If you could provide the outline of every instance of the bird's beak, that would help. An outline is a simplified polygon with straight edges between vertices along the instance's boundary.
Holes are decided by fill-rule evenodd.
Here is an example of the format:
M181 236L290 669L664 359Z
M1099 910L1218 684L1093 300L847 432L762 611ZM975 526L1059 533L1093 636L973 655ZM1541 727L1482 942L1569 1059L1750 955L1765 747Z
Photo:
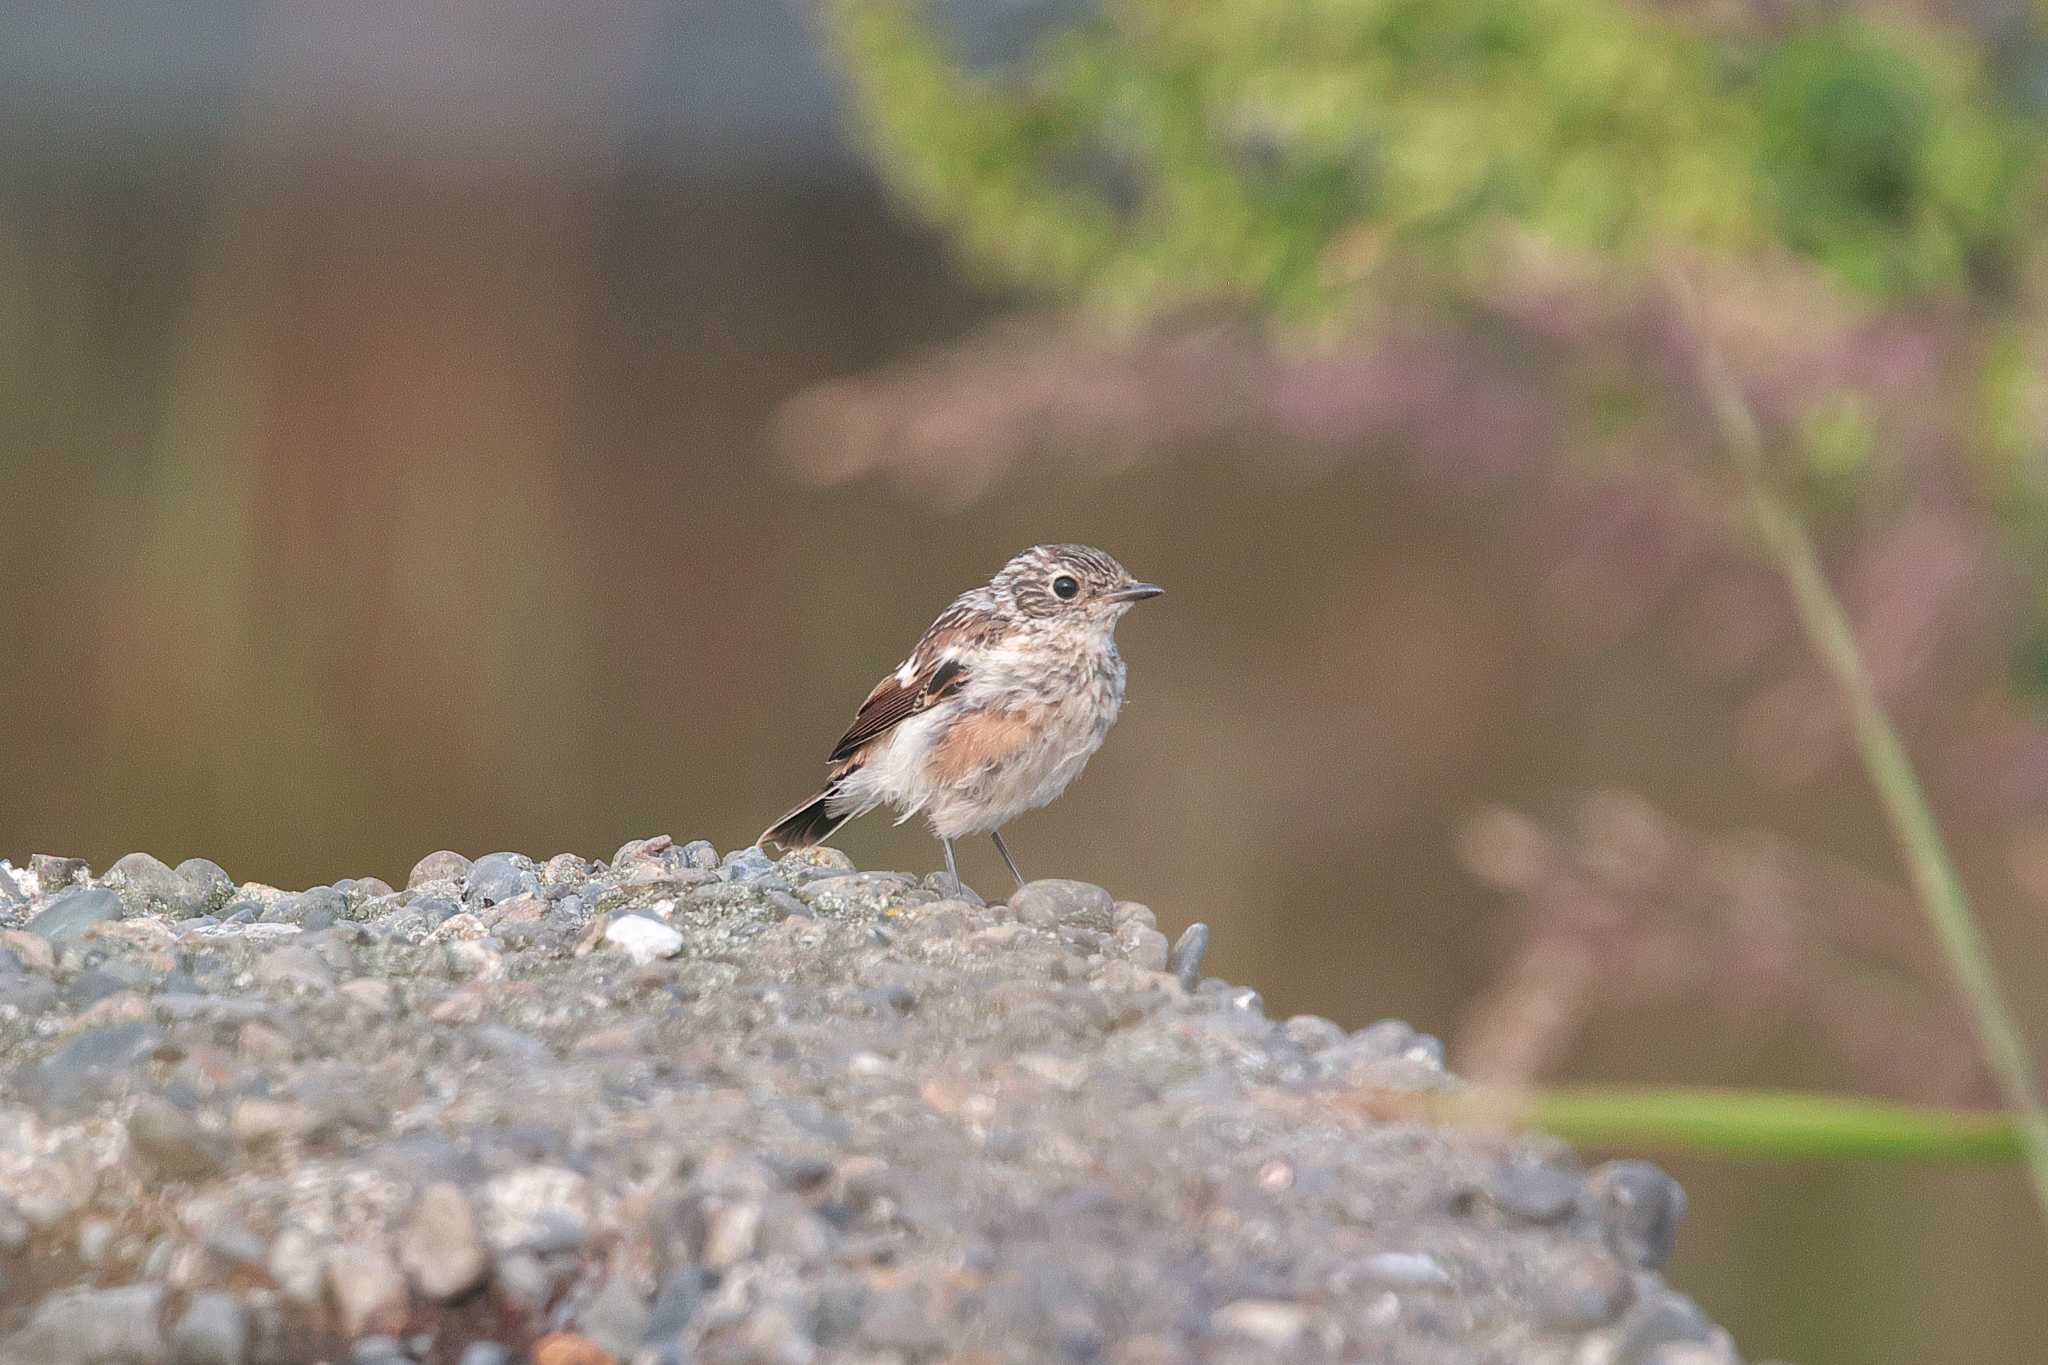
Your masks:
M1151 583L1132 582L1106 595L1111 602L1135 602L1159 596L1166 590Z

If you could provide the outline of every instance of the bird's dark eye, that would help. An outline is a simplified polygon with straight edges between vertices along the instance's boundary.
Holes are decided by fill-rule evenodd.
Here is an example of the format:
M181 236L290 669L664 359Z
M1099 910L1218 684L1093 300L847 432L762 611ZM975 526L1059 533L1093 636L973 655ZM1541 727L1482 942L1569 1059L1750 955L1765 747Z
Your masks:
M1079 584L1073 576L1063 574L1055 578L1051 585L1053 593L1062 600L1070 600L1077 596L1079 589Z

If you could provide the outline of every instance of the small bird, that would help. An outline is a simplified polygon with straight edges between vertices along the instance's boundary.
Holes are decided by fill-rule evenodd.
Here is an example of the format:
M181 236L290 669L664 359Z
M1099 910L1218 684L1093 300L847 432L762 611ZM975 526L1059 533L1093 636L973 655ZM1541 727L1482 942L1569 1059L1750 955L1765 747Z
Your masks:
M1159 586L1135 580L1108 554L1088 546L1036 545L1013 558L987 583L963 594L933 622L905 662L873 688L828 759L830 775L823 789L765 830L757 843L798 849L822 843L844 822L885 804L899 811L897 824L922 811L943 846L947 872L959 884L953 841L987 832L1021 887L1025 880L1000 834L1003 824L1060 796L1103 742L1123 703L1126 669L1113 637L1116 624L1134 604L1163 593Z

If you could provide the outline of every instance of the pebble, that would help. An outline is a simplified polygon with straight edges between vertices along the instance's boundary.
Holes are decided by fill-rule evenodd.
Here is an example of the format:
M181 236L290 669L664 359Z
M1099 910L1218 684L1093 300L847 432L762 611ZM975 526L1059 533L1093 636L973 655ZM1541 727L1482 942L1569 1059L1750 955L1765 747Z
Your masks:
M124 912L123 902L114 891L105 887L78 887L67 890L46 903L46 907L27 924L28 931L53 944L67 942L77 938L92 926L119 920Z
M534 1343L531 1354L532 1365L618 1365L613 1357L595 1343L577 1333L557 1330L542 1337Z
M329 1254L326 1263L326 1284L335 1306L341 1330L351 1337L374 1331L396 1331L403 1323L406 1305L406 1281L390 1255L378 1241L356 1241Z
M1543 1281L1536 1303L1541 1323L1555 1333L1577 1333L1605 1326L1616 1320L1634 1299L1635 1291L1631 1277L1615 1259L1589 1247L1574 1247L1560 1256Z
M194 1295L172 1329L170 1355L173 1365L244 1365L249 1357L251 1331L247 1313L232 1293L206 1292Z
M285 1297L302 1305L312 1305L320 1302L326 1269L321 1246L307 1233L298 1227L286 1226L273 1240L264 1264L269 1278Z
M1718 1331L1691 1299L1667 1290L1638 1301L1629 1309L1617 1328L1610 1358L1614 1365L1654 1365L1664 1347L1683 1344L1709 1345L1717 1339Z
M576 1248L587 1235L592 1196L589 1179L574 1170L552 1165L530 1165L494 1178L484 1189L481 1209L485 1240L498 1255L523 1249L543 1253Z
M27 898L14 876L10 866L0 864L0 908L19 906L27 903Z
M1210 931L1206 923L1196 922L1189 925L1175 942L1171 951L1168 968L1178 979L1183 989L1191 993L1197 989L1201 979L1201 964L1209 941Z
M1036 928L1053 929L1076 927L1108 932L1114 928L1114 900L1105 888L1082 882L1063 879L1048 879L1029 882L1011 895L1008 903L1012 912L1020 922Z
M187 913L211 913L231 900L236 890L235 882L219 864L204 858L189 858L178 864L176 871L186 888Z
M663 1281L652 1306L644 1332L644 1339L650 1343L667 1342L677 1337L688 1328L704 1297L704 1276L695 1266L686 1266L670 1273Z
M176 1180L201 1180L226 1168L229 1155L228 1146L222 1137L202 1127L193 1116L163 1100L151 1097L141 1100L126 1122L129 1138L139 1152L162 1174Z
M477 1288L489 1271L490 1257L482 1242L472 1207L459 1185L444 1181L428 1185L419 1195L399 1241L399 1261L414 1287L425 1297L443 1302L458 1298Z
M517 853L502 852L490 854L477 860L468 871L464 899L472 907L493 905L522 894L537 894L541 888L536 866L530 858Z
M1306 1333L1308 1318L1307 1311L1296 1303L1268 1300L1238 1300L1216 1310L1212 1320L1217 1330L1227 1334L1245 1337L1275 1351L1289 1351L1299 1347Z
M448 850L442 850L426 855L416 863L408 876L407 889L415 889L432 882L460 882L468 876L472 866L470 860L462 855Z
M60 890L88 878L91 870L85 860L45 854L34 854L30 860L30 869L40 889L40 893L44 898L54 897Z
M604 933L605 941L619 948L635 963L644 965L657 960L673 957L682 951L685 941L681 933L669 926L644 916L626 915L611 921Z
M1120 932L1128 928L1138 927L1152 929L1157 929L1157 917L1148 905L1132 901L1117 901L1113 907L1112 927Z
M1165 935L1153 928L1131 923L1117 930L1117 943L1127 959L1137 966L1147 971L1162 972L1167 969L1170 956L1169 944Z
M290 991L325 992L334 986L334 974L325 961L311 949L294 945L273 948L258 959L254 971L257 983L275 990Z
M1629 1264L1649 1269L1660 1267L1670 1255L1686 1210L1685 1194L1676 1181L1652 1163L1635 1159L1608 1162L1593 1171L1585 1187L1598 1214L1608 1245Z
M0 1193L0 1253L17 1254L27 1247L33 1229L13 1199Z
M623 1360L631 1356L644 1342L651 1317L647 1305L632 1287L626 1274L614 1267L599 1291L578 1313L575 1324L577 1331L613 1357Z
M123 856L110 868L103 879L105 884L121 892L132 913L189 914L197 909L198 901L189 882L165 863L150 854L138 852Z
M309 1105L300 1105L288 1099L244 1099L227 1116L227 1132L246 1146L261 1146L267 1142L282 1142L288 1138L310 1138L328 1125L328 1116Z
M56 959L53 947L46 938L23 930L0 931L0 947L14 958L19 968L47 974L54 969Z
M390 981L374 977L363 977L343 983L336 992L351 1007L373 1016L386 1016L396 1013L398 1000L397 990Z
M1560 1219L1575 1207L1583 1185L1583 1177L1578 1171L1539 1157L1524 1153L1508 1156L1497 1164L1489 1178L1486 1192L1492 1203L1504 1213L1530 1222L1547 1223Z
M166 1349L158 1323L164 1293L160 1285L143 1284L112 1288L76 1290L55 1294L38 1304L22 1331L0 1342L0 1365L103 1365L108 1362L139 1365L162 1360Z
M1359 1266L1364 1277L1391 1288L1406 1289L1448 1287L1452 1282L1452 1276L1435 1257L1425 1253L1401 1251L1390 1251L1369 1255Z

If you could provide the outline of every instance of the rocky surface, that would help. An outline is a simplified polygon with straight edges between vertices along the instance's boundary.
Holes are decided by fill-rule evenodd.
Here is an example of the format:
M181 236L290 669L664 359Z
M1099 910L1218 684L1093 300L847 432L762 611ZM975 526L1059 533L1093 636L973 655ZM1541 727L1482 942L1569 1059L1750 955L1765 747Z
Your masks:
M661 839L629 843L612 863L431 854L401 891L369 878L294 893L233 881L215 864L129 855L98 876L74 859L0 868L0 1362L540 1362L1108 1362L1115 1365L1281 1361L1710 1365L1735 1359L1724 1334L1658 1277L1684 1207L1678 1187L1648 1164L1617 1161L1589 1172L1554 1144L1485 1141L1372 1115L1360 1096L1449 1089L1436 1043L1393 1021L1350 1033L1324 1019L1268 1019L1256 992L1202 976L1199 925L1170 947L1148 910L1081 883L1038 881L995 906L942 879L858 871L831 849L769 859Z

